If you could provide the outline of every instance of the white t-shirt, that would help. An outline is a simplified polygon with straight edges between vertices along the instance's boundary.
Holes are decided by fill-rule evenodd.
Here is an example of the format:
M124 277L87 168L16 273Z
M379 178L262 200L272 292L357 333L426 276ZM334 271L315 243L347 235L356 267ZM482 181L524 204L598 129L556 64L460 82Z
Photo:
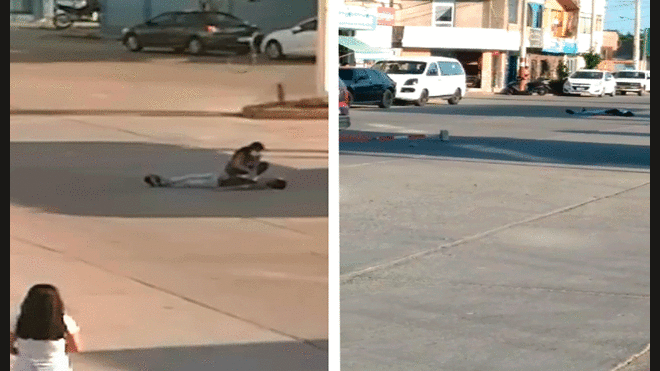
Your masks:
M15 362L12 368L13 371L33 370L66 371L70 370L69 361L68 357L65 351L66 342L64 338L56 340L43 340L25 339L17 338L15 344L18 354ZM68 333L73 334L78 333L80 329L74 320L69 316L65 314L63 319ZM10 318L10 331L15 333L19 315L12 315Z

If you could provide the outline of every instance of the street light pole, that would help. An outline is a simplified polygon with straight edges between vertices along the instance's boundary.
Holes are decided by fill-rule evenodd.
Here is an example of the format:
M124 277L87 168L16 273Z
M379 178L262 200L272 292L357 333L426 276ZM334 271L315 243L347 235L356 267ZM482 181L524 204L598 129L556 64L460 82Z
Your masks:
M595 10L596 8L595 3L596 5L596 0L591 0L591 18L590 39L590 53L595 53L595 39L596 19L596 14Z
M640 31L641 9L641 0L635 0L636 13L635 20L635 28L633 52L634 66L634 70L639 70L640 58Z
M522 15L520 25L521 40L519 54L519 65L522 66L526 65L527 52L526 54L527 36L527 0L519 0L519 4L522 8Z

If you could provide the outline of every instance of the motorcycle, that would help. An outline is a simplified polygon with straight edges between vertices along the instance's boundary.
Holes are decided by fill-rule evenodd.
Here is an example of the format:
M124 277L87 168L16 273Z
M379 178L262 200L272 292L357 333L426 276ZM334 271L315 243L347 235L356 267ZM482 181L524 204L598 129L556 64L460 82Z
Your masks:
M99 22L100 5L98 0L56 0L55 5L55 14L53 22L56 29L64 29L70 27L75 22Z
M528 83L525 91L520 91L520 80L514 81L508 84L503 90L503 94L510 95L531 95L535 93L542 96L552 91L552 90L549 84L550 80L544 79L537 79Z

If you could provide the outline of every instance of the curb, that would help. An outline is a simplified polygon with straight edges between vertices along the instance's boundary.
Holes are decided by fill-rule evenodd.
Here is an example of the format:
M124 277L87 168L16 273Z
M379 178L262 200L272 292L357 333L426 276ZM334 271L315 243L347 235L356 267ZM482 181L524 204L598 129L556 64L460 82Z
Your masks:
M241 113L242 117L253 119L294 119L309 120L328 119L329 115L328 102L326 98L313 98L309 99L303 99L298 101L280 102L275 102L246 106L243 108Z

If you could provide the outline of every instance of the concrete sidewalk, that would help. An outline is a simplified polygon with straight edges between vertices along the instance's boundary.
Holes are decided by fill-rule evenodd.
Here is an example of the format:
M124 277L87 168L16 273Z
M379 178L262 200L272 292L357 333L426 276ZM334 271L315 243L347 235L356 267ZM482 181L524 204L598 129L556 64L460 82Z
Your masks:
M288 100L314 97L313 79L301 78L313 74L314 66L245 66L181 63L175 59L146 62L10 63L10 133L11 149L10 234L10 310L17 308L31 284L50 281L61 289L68 311L80 325L85 352L71 357L76 371L217 369L220 364L240 369L289 370L326 370L328 365L327 272L327 212L322 216L317 205L327 204L327 120L253 120L237 117L243 106L274 101L277 96L276 84L284 82ZM176 174L216 170L226 153L255 139L265 142L274 173L283 172L295 179L285 191L264 198L262 193L244 192L234 195L198 190L177 193L148 189L140 179L147 171L168 171ZM49 178L51 187L34 187L33 176ZM140 209L145 216L125 217L127 211ZM286 206L294 205L294 217L286 217ZM201 208L209 212L205 217L194 211ZM74 203L78 210L62 211ZM42 200L27 207L29 199Z

